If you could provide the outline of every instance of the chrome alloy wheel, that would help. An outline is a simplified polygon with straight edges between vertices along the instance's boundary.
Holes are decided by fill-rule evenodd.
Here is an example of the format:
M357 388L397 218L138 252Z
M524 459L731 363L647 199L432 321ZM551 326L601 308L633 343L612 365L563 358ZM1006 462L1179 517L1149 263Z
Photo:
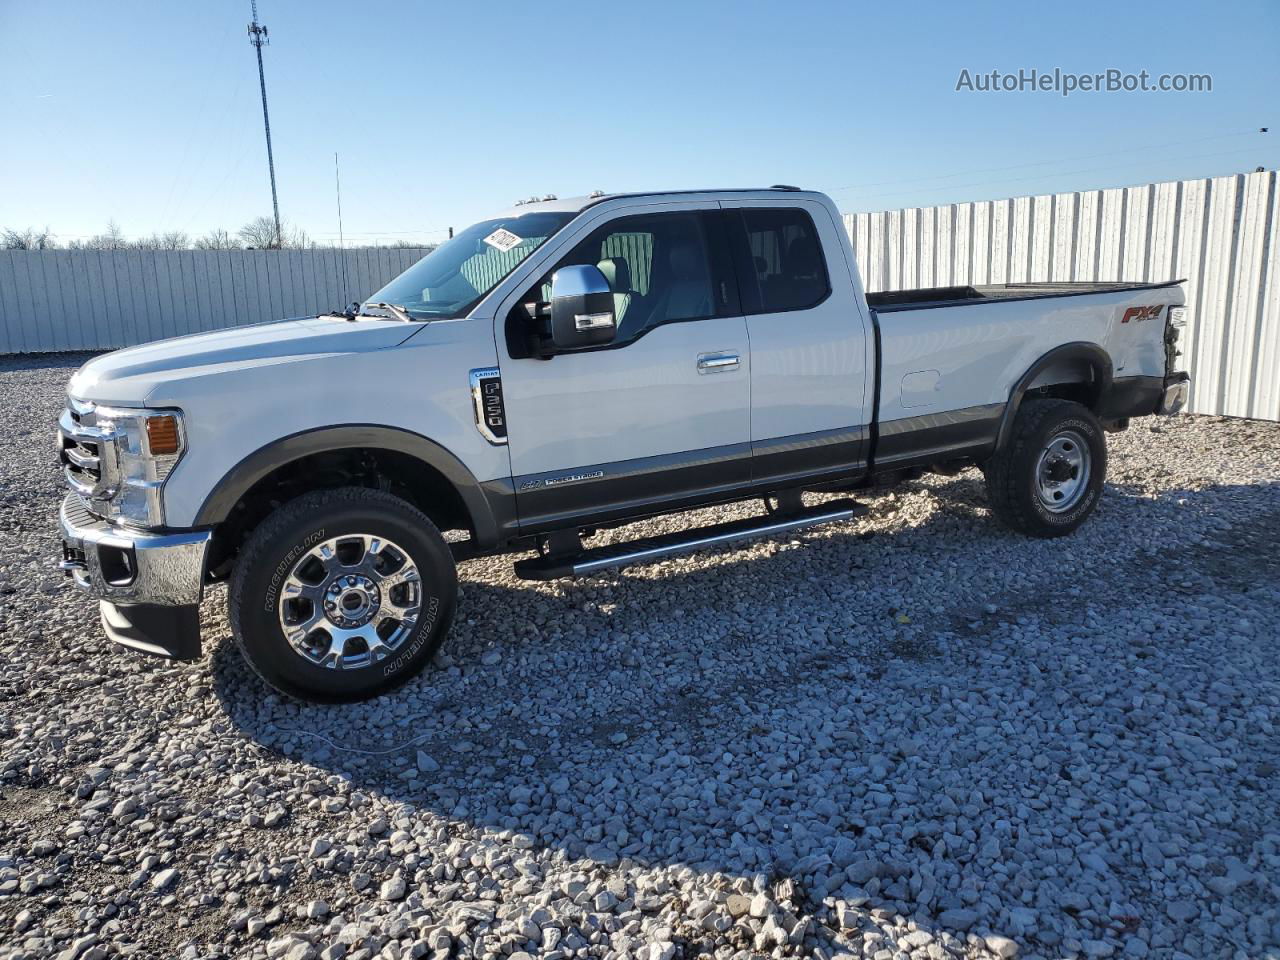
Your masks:
M1050 513L1061 513L1068 511L1078 504L1088 489L1092 464L1090 450L1084 438L1074 430L1066 430L1055 435L1049 444L1041 453L1036 466L1036 494L1041 503Z
M389 540L365 534L344 535L316 544L293 565L281 590L278 610L280 627L293 649L313 664L330 669L357 669L380 661L398 648L416 627L422 595L419 571L405 550Z

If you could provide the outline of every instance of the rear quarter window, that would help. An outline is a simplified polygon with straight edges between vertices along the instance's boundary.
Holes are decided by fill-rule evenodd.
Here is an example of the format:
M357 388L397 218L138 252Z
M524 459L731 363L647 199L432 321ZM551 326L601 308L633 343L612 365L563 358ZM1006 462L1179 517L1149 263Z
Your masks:
M822 248L815 225L807 212L797 208L748 208L738 210L740 227L736 249L745 310L749 313L780 313L808 309L823 301L830 292L829 278Z

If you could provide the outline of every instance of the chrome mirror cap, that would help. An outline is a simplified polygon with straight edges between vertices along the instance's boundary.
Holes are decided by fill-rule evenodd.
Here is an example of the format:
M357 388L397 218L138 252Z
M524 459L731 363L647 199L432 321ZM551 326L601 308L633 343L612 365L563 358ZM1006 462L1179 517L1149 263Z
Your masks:
M617 311L614 294L602 270L596 265L573 265L559 268L552 276L550 313L551 317L551 338L557 350L572 350L607 344L613 341L617 332Z
M573 265L559 268L552 276L551 295L553 301L566 297L586 296L592 294L607 294L611 292L604 274L596 265Z

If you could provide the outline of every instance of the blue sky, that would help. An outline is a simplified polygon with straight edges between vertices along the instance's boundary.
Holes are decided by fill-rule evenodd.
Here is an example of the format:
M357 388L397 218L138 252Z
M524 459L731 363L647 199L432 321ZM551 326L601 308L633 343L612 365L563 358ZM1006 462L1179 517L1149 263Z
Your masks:
M1280 165L1280 4L1273 0L1209 3L786 3L549 3L316 2L261 0L258 10L273 39L265 54L282 214L321 241L336 239L333 152L341 153L344 224L348 240L430 240L530 194L792 183L828 191L849 212L1230 173ZM128 235L235 227L271 209L255 65L245 34L249 0L162 3L0 0L1 119L7 142L0 159L0 227L49 226L62 240L99 232L113 218ZM956 93L958 73L1033 68L1084 73L1110 69L1212 74L1212 93Z

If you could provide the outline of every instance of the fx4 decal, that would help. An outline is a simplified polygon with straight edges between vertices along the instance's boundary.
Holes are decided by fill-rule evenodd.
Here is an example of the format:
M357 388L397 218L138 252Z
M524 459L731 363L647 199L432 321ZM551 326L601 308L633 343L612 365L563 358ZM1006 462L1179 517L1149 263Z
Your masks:
M1131 307L1126 310L1122 317L1121 323L1140 322L1157 318L1165 305L1158 304L1156 305Z

